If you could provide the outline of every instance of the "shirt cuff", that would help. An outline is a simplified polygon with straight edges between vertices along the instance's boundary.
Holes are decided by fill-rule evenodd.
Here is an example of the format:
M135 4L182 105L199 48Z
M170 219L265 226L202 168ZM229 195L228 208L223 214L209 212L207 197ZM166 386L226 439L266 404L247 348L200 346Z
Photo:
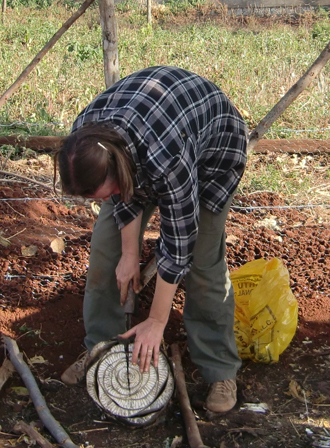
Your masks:
M159 250L160 249L156 248L157 271L161 278L168 283L173 284L178 284L189 271L191 267L192 262L183 267L176 264L164 256L160 254Z

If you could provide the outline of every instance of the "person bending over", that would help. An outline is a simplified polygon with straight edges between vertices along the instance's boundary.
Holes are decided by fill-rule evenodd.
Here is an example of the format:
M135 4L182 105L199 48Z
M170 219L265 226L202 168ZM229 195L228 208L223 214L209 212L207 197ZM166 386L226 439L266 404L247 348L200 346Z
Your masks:
M206 407L213 412L226 412L236 404L236 375L241 363L237 351L234 334L234 297L225 257L225 223L233 195L243 174L246 163L247 129L244 121L235 107L216 85L204 78L180 68L161 66L143 69L124 78L96 97L76 118L71 131L55 155L55 176L59 172L63 193L104 200L92 235L90 259L83 308L86 353L62 374L62 381L67 384L77 384L84 376L88 354L97 343L108 340L119 335L123 338L135 337L131 363L138 364L141 372L148 371L152 359L157 368L160 345L178 283L185 276L186 295L183 315L190 355L205 381L211 385L206 401ZM156 244L157 275L155 291L148 318L125 332L124 304L130 281L134 290L138 290L140 273L139 262L143 233L156 207L160 210L160 235Z

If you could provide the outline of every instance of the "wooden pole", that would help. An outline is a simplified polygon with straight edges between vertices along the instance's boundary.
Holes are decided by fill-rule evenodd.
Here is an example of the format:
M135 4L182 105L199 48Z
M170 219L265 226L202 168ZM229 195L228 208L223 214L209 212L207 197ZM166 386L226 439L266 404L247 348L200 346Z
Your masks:
M252 132L250 133L248 147L248 152L252 151L258 141L268 130L277 119L287 108L298 97L302 91L306 89L313 79L317 77L330 58L330 40L319 56L307 71L288 91L271 110L260 122Z
M147 23L151 25L152 23L152 13L151 9L152 5L152 0L147 0Z
M18 88L22 84L26 78L40 61L55 44L60 38L69 28L87 9L95 0L86 0L76 12L68 19L43 48L35 57L27 67L23 71L14 83L7 90L0 98L0 106L1 108L8 99Z
M2 14L4 15L6 12L6 8L7 4L6 0L3 0L2 5Z
M103 47L104 69L106 89L119 80L119 70L118 51L117 28L115 13L115 7L114 0L99 0L100 20L102 29Z

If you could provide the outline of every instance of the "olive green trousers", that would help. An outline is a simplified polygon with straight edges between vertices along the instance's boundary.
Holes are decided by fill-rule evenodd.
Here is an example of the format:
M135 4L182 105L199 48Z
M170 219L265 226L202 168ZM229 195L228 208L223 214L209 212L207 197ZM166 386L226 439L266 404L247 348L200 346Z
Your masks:
M200 207L199 230L193 253L193 265L185 280L186 290L185 306L183 315L187 336L190 356L205 381L210 383L234 378L241 364L237 351L233 329L234 321L234 296L225 258L225 225L231 201L230 199L220 214L216 215L204 207ZM123 308L120 304L120 296L116 281L115 270L121 256L121 234L113 219L113 206L111 199L102 204L99 216L95 225L91 243L90 261L84 300L85 345L89 351L99 342L107 340L125 331L125 317ZM151 203L143 212L140 240L141 246L144 230L155 208Z

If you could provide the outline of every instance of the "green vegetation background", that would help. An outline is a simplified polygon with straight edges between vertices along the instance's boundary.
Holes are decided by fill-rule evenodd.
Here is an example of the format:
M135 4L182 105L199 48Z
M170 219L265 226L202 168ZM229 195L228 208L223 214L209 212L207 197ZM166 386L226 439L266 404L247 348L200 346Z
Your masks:
M146 66L161 65L180 66L206 77L221 87L243 114L251 129L255 126L290 87L295 83L314 61L330 39L329 12L323 9L264 20L253 16L232 18L223 6L203 2L171 1L163 5L153 5L153 26L147 25L146 7L140 3L131 0L118 3L116 7L117 15L120 74L121 78ZM95 2L87 11L64 35L51 51L45 56L19 89L10 98L0 112L0 134L23 132L34 134L61 134L66 133L77 114L99 93L105 88L104 80L101 32L98 6ZM23 0L11 0L0 24L0 94L4 93L40 50L62 25L79 7L78 3ZM276 122L267 136L284 138L291 137L329 138L330 131L309 131L329 128L330 68L328 64L317 79ZM11 124L18 121L26 122L30 125ZM286 129L306 131L292 133Z

